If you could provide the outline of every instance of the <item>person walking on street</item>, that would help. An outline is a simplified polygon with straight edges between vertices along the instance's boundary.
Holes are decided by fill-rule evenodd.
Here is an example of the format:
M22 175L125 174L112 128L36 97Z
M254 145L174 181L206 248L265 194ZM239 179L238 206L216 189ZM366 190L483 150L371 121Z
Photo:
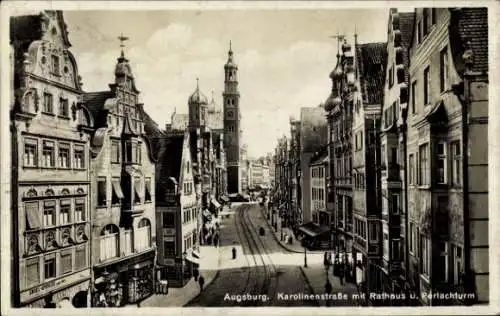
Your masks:
M213 241L214 247L218 247L219 237L218 233L217 235L216 233L214 237L214 243Z
M326 292L329 296L332 292L332 286L328 278L325 285L325 294ZM330 306L330 301L328 297L327 296L326 302L326 306Z
M193 276L195 281L198 281L199 274L199 270L195 268L193 271Z
M200 288L200 292L202 292L203 291L203 287L205 283L205 280L203 276L199 276L198 281Z

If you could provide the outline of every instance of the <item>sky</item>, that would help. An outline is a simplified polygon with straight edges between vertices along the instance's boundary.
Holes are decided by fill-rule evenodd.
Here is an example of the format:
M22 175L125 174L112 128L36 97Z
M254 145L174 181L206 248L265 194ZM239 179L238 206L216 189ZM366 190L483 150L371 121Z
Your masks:
M137 87L141 92L140 97L148 114L162 127L169 123L172 112L188 113L187 99L196 87L196 78L199 78L200 90L209 98L214 95L217 104L222 107L224 69L230 40L238 70L243 136L242 143L247 144L249 157L257 157L274 151L278 138L290 134L289 116L300 118L300 107L316 107L328 97L331 87L329 75L336 63L337 41L329 37L338 33L343 34L352 42L356 30L359 43L386 41L387 23L389 8L359 9L329 9L206 10L120 11L64 11L64 17L68 27L71 50L75 56L85 92L106 90L114 78L114 67L120 52L120 43L117 37L122 33L130 39L126 42L125 55L130 60Z

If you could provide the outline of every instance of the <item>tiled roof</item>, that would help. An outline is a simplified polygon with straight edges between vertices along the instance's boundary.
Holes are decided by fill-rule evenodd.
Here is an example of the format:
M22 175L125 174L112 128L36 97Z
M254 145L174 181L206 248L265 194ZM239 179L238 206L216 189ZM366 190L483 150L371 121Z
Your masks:
M327 142L327 124L326 117L322 108L318 107L313 107L309 108L301 108L300 131L300 146L302 152L314 152L316 151Z
M102 91L98 92L91 92L83 94L83 101L85 105L91 114L93 116L96 128L104 126L106 123L106 119L107 119L105 115L100 115L101 110L102 110L106 100L113 97L113 93L110 91Z
M156 159L158 159L159 152L161 143L160 139L165 136L164 132L159 128L157 123L149 116L142 106L140 106L139 109L141 113L144 124L144 129L146 136L150 143L153 157Z
M452 9L450 23L450 35L451 47L454 53L455 61L459 63L458 68L460 74L462 72L460 65L463 61L462 54L469 49L472 51L473 61L471 70L477 72L488 72L488 8L470 8Z
M184 140L184 135L177 135L173 136L163 137L158 139L159 145L158 161L156 167L156 177L157 187L156 185L157 200L163 201L162 200L169 184L169 178L175 178L178 184L180 174L182 159L182 155Z
M415 13L413 12L407 12L403 13L399 13L399 28L401 32L401 45L403 49L403 58L405 70L405 81L408 82L409 80L409 53L408 48L411 44L413 28L414 19Z
M362 93L364 102L368 104L378 104L382 102L383 96L383 88L385 80L385 69L387 58L386 43L378 43L356 44L356 60L358 68L359 68Z

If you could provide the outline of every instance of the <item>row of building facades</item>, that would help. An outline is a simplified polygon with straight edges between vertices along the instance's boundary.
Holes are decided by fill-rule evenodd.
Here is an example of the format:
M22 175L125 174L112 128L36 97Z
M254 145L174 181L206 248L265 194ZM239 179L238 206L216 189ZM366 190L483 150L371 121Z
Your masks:
M418 8L410 13L391 9L387 26L387 42L362 44L340 35L336 66L330 74L333 89L324 104L314 108L302 108L300 119L290 119L290 136L281 138L275 150L275 188L273 196L274 217L280 217L299 234L305 236L307 246L333 250L346 272L346 279L359 284L360 290L367 293L393 294L383 299L369 301L375 305L436 305L484 303L489 302L488 231L488 14L487 8ZM454 294L451 299L442 296L450 293Z
M37 15L11 17L11 130L12 166L11 173L12 261L12 303L14 307L75 306L120 306L137 303L158 291L166 279L170 287L183 286L199 267L199 245L212 242L217 214L228 193L239 192L239 99L237 69L231 48L224 68L225 76L222 111L200 91L199 84L188 100L189 113L183 122L175 119L162 130L147 113L140 101L131 66L123 51L116 61L114 79L104 91L84 92L78 70L77 63L70 50L67 28L61 11L45 11Z

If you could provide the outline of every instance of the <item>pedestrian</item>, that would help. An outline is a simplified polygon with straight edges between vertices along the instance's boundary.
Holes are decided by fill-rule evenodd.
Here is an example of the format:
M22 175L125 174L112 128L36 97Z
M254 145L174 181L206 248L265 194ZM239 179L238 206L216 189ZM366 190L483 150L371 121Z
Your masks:
M198 281L200 288L200 292L202 292L203 291L203 287L205 283L205 280L203 276L199 276Z
M218 247L218 245L219 237L217 233L214 237L214 244L213 242L214 246L214 247Z
M46 298L45 296L44 302L45 300L45 304L44 308L56 308L56 304L53 302L53 298L52 294L49 294Z
M193 276L195 281L198 281L199 274L199 270L196 268L194 269L193 270Z
M325 293L330 294L332 293L332 285L328 279L327 280L325 286Z
M344 283L344 269L342 266L339 270L339 277L341 285L345 284Z

